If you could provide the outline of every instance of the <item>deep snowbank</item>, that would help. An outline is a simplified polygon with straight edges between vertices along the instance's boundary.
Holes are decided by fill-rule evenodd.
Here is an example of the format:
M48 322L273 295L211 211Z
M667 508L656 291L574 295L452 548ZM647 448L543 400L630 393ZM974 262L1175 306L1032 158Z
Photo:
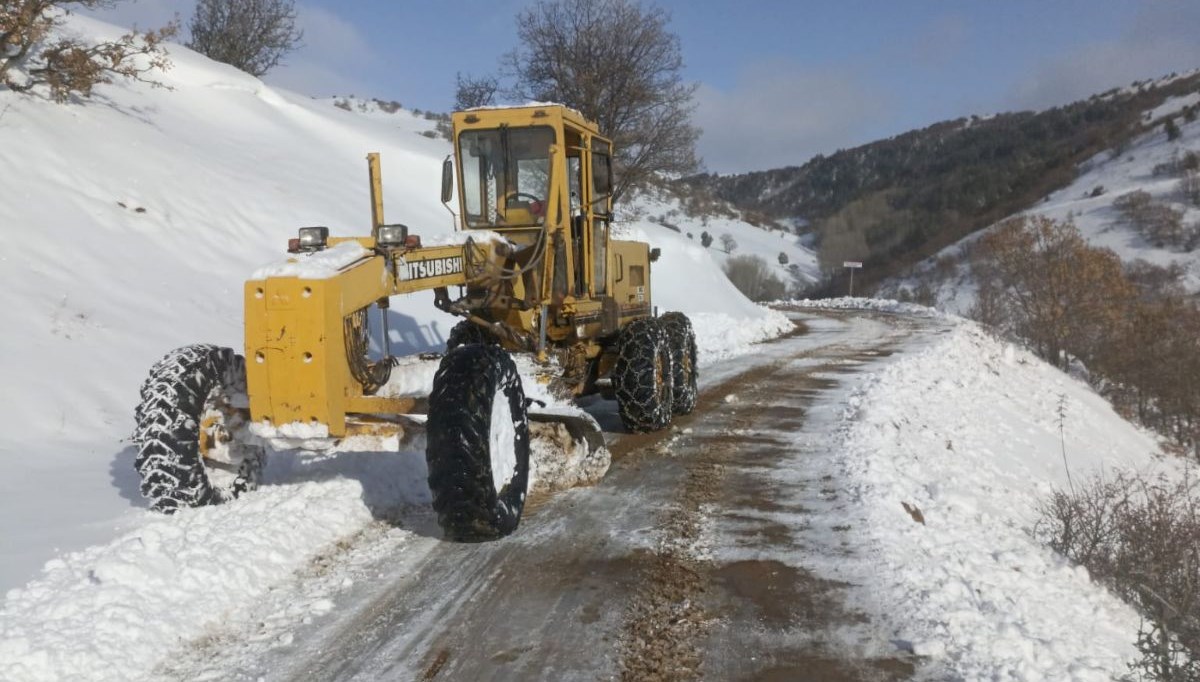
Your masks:
M1154 438L1118 417L1107 403L1088 388L1022 350L988 336L973 323L963 322L924 351L901 359L870 378L851 399L844 426L844 472L877 552L876 584L865 587L880 598L882 617L893 625L898 642L908 642L917 654L934 658L933 679L1108 680L1125 672L1140 621L1134 611L1089 580L1086 570L1073 567L1031 538L1037 505L1050 491L1068 486L1062 447L1075 482L1102 470L1121 468L1174 472L1177 463L1160 459ZM916 521L902 503L918 510L923 522Z
M238 607L250 603L306 566L311 557L368 523L372 517L362 502L362 484L344 478L335 480L268 487L233 504L187 511L175 517L155 519L109 544L66 555L47 564L41 578L20 589L10 590L0 613L0 679L26 682L88 679L121 682L146 677L162 657L182 643L202 635ZM309 605L315 614L330 607L322 602Z

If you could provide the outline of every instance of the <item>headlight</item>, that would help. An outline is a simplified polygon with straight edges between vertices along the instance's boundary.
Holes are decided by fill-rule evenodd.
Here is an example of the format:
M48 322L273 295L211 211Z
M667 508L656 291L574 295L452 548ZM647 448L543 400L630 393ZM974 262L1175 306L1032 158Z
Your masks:
M395 247L404 246L408 233L408 229L406 225L400 224L382 225L377 229L376 245L380 247Z
M307 251L314 251L324 249L326 246L329 234L329 227L321 226L303 227L299 229L298 239L298 243L300 250Z

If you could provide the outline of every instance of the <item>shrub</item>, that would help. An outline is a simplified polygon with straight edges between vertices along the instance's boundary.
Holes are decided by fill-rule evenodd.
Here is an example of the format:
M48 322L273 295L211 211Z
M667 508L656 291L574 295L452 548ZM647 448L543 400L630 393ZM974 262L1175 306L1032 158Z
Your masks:
M1087 568L1091 576L1139 610L1144 619L1136 645L1141 657L1130 665L1134 672L1154 680L1200 680L1200 496L1190 475L1174 483L1121 473L1111 479L1093 478L1074 492L1057 491L1041 507L1035 534L1059 553Z
M767 301L785 298L787 294L786 284L772 273L768 262L757 255L747 254L732 257L726 261L724 268L727 277L744 295L754 301Z
M1169 141L1177 140L1181 136L1181 132L1175 123L1173 118L1168 118L1164 124L1164 130Z
M1189 240L1189 231L1182 225L1183 213L1169 206L1155 201L1148 192L1138 190L1121 195L1114 200L1113 206L1134 229L1158 248L1185 246Z
M51 34L61 25L66 12L73 8L101 8L113 6L116 0L4 0L0 5L0 84L15 92L32 93L44 86L52 100L63 104L73 96L90 97L95 86L111 82L116 77L139 81L163 88L163 84L148 77L149 72L167 70L172 65L162 44L177 33L178 24L173 22L160 29L143 33L130 32L112 41L86 43L74 37L51 38Z

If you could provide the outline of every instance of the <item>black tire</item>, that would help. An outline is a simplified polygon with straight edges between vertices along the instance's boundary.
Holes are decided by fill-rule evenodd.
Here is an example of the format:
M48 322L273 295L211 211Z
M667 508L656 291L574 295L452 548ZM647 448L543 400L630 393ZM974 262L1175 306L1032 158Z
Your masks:
M622 330L617 343L618 356L612 371L612 381L621 419L626 429L631 432L646 432L658 430L668 425L672 416L673 399L671 350L666 331L656 318L643 318L631 322Z
M499 346L471 344L452 349L442 360L434 379L429 405L426 458L428 466L428 481L433 498L433 507L447 539L464 542L492 540L509 535L518 527L527 491L530 447L525 395L515 363Z
M141 478L141 491L154 510L170 514L180 509L224 502L258 486L264 462L263 447L249 442L245 432L246 377L244 359L231 349L202 344L174 350L153 366L140 391L141 401L135 410L136 427L133 438L138 449L134 465ZM204 444L212 443L213 460L201 454L202 424Z
M448 351L467 344L499 345L499 341L496 336L478 325L468 320L461 320L452 327L447 340L446 345Z
M668 312L659 318L667 334L671 346L672 361L673 413L677 415L690 414L695 408L698 392L697 346L693 327L689 319L682 312Z

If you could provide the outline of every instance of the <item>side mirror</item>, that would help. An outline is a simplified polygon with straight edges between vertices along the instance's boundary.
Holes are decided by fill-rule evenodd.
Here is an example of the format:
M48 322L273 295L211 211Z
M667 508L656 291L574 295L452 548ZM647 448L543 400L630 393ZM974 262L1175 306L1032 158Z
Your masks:
M649 258L650 262L657 262L661 255L661 248L652 248L649 253Z
M441 193L441 202L445 204L449 203L453 197L454 168L452 158L448 156L443 163Z

